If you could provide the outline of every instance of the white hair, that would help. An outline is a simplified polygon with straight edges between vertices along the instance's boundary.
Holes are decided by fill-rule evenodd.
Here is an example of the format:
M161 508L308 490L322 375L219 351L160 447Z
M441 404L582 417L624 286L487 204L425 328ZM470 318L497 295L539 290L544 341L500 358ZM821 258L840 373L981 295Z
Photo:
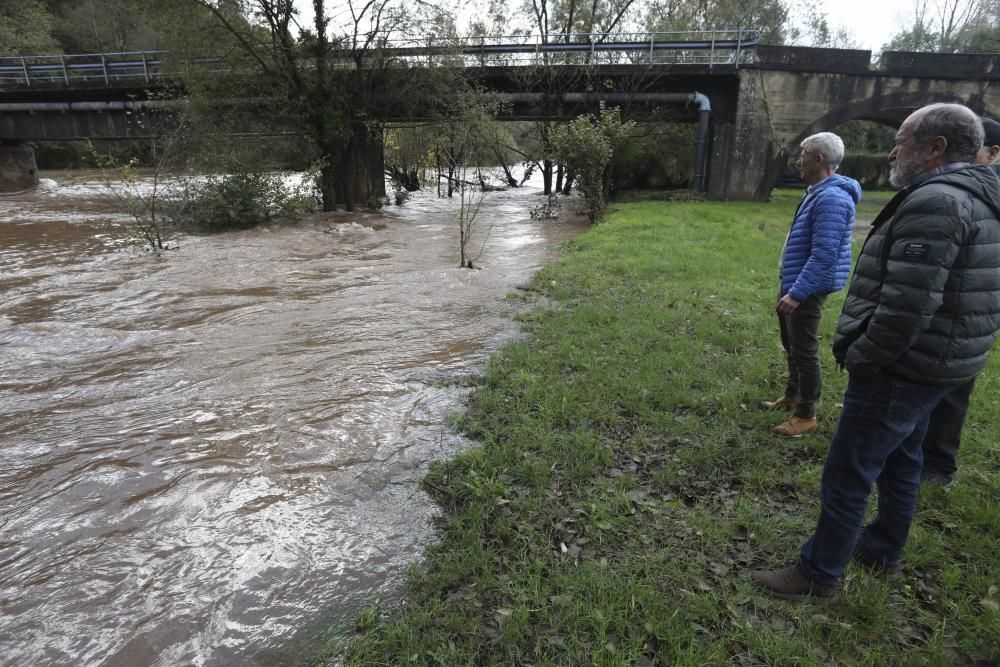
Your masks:
M845 153L845 148L842 139L837 135L831 132L821 132L805 138L800 145L802 150L810 153L823 155L827 163L830 167L837 168L843 160Z

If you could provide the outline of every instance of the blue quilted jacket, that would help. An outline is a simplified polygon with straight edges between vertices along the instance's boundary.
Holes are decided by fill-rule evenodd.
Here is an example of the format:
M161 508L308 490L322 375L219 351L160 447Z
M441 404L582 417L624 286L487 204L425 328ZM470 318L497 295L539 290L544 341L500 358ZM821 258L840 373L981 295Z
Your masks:
M781 266L781 295L788 294L800 302L815 294L826 294L843 289L849 276L851 267L851 238L855 217L855 206L861 196L861 187L856 180L835 173L817 184L811 194L805 198L795 216L783 250Z

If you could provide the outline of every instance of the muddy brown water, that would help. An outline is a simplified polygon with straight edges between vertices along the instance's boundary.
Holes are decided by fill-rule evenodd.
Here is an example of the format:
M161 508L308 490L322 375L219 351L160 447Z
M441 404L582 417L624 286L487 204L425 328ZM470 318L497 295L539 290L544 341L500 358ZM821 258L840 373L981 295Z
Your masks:
M180 248L158 257L122 248L111 199L94 175L56 174L37 192L0 201L0 665L219 665L298 661L326 627L348 628L358 613L375 599L399 595L407 567L434 536L429 521L436 510L417 485L428 463L468 445L442 425L446 414L461 407L462 392L440 381L481 368L488 352L516 333L503 298L555 255L555 245L583 231L580 219L534 222L527 212L542 201L537 186L489 195L481 216L492 229L478 270L457 269L456 202L421 193L403 207L376 214L342 214L285 227L179 239Z

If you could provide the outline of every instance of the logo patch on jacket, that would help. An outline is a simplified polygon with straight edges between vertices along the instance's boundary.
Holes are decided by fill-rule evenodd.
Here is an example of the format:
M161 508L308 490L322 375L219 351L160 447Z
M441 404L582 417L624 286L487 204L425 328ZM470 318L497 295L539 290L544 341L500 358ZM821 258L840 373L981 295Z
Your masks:
M905 246L903 254L905 259L922 259L927 257L930 249L930 245L926 243L909 243Z

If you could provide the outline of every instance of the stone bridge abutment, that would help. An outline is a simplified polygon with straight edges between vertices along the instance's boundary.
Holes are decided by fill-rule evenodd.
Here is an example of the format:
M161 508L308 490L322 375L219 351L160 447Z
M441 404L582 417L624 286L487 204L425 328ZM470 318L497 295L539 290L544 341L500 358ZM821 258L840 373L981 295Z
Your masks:
M896 127L914 110L932 102L961 102L981 115L1000 116L1000 55L886 53L879 69L869 68L870 52L786 47L759 47L759 62L741 71L735 123L716 123L708 195L718 199L765 199L790 159L797 155L800 141L814 132L831 131L850 120L869 120Z

